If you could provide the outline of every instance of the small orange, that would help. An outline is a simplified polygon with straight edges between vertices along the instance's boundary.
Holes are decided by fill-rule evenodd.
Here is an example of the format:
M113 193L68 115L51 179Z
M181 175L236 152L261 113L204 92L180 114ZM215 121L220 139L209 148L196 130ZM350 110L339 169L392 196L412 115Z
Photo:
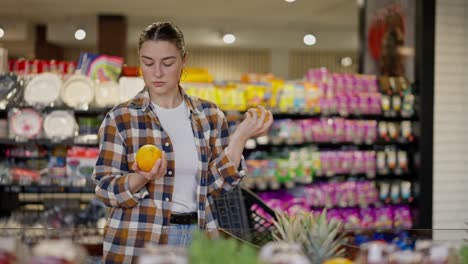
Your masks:
M261 109L260 108L256 108L257 112L257 117L260 118L262 113ZM268 122L269 116L267 111L265 114L265 116L264 123Z
M326 264L353 264L353 261L350 260L345 258L332 258L334 259L327 260L327 261L323 263Z
M142 171L149 172L153 167L157 160L161 158L162 157L162 153L160 149L153 145L149 144L148 144L139 148L139 149L136 154L136 161L138 165L138 166Z

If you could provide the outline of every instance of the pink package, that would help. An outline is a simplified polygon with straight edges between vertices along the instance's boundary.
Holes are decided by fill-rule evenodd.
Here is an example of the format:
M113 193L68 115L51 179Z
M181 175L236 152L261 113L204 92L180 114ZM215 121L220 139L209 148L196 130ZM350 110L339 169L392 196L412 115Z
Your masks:
M364 121L363 121L360 120L355 122L354 131L355 129L353 142L357 144L362 144L364 140L365 130Z
M374 151L368 151L364 153L364 161L365 167L364 169L366 174L368 178L375 178L376 174L376 152Z
M349 108L350 114L359 115L361 114L361 108L360 110L361 101L361 97L359 97L357 92L350 95L350 102Z
M353 152L349 151L342 151L344 152L340 152L340 162L341 164L340 173L346 174L350 174L353 168L352 169L353 163Z
M372 93L370 97L370 110L369 114L378 115L382 114L382 98L380 93Z
M373 120L368 120L370 121L365 121L364 128L364 142L367 144L371 144L377 141L377 121Z
M341 118L335 118L332 127L334 132L333 135L332 142L344 142L345 140L345 119Z
M339 151L333 151L335 152L330 152L331 166L330 170L333 176L334 175L342 173L343 173L342 166L342 159Z
M354 208L352 209L346 209L342 210L341 214L345 224L344 223L344 228L353 230L354 229L360 229L361 227L360 221L361 222L359 210Z
M341 214L341 211L337 209L328 209L327 212L327 218L330 222L331 219L335 219L341 222L344 222L344 220Z
M376 216L375 227L378 229L391 229L393 226L393 211L391 207L387 206L379 208L376 209Z
M379 93L379 87L378 80L376 76L371 76L369 77L368 86L368 92L371 93Z
M321 165L321 169L325 175L329 177L334 175L333 166L333 157L333 153L328 151L324 152L321 152L320 155Z
M329 208L333 207L337 205L337 200L336 183L329 183L323 185L322 188L324 192L325 200L324 206L327 208Z
M325 135L325 133L324 133L321 120L317 119L315 119L311 121L312 136L313 142L323 142Z
M352 120L345 120L345 125L344 123L345 128L344 129L345 131L344 142L349 143L353 142L355 134L354 127L354 125L356 121Z
M307 142L313 142L313 124L314 120L312 119L304 119L298 121L300 124L303 135L304 141Z
M315 185L311 186L305 187L305 199L306 197L305 203L309 208L312 207L323 207L325 204L325 195L321 185Z
M348 116L350 113L350 104L351 98L346 94L342 93L336 96L337 101L338 109L337 109L340 116Z
M394 208L394 216L393 220L394 224L394 227L398 229L408 229L412 228L412 223L411 212L409 206L398 206Z
M353 151L352 153L351 151L352 159L351 174L359 174L364 173L364 153L361 151Z
M284 208L286 212L290 215L295 215L300 213L307 212L309 211L309 207L306 204L306 198L304 197L300 197L298 198L294 198L287 203L285 203L283 208Z
M361 228L366 229L373 229L377 226L375 225L376 217L376 212L374 208L364 208L360 209Z

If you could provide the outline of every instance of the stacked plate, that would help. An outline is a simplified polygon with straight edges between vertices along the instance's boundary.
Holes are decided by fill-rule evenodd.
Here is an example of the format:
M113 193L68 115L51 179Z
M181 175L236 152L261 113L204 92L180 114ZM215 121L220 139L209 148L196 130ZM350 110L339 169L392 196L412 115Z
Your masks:
M61 110L57 110L51 112L47 114L44 120L44 133L46 138L54 140L61 140L74 137L78 127L74 116L73 112Z
M110 81L106 82L102 82L96 85L95 94L95 98L96 106L99 107L112 107L118 104L120 99L119 94L119 86L116 82Z
M94 92L94 82L90 78L83 75L73 75L65 82L63 86L61 91L60 96L63 102L68 106L74 108L83 109L87 109L93 101L95 93Z
M9 122L10 136L13 137L29 139L33 138L37 138L41 133L43 124L43 120L41 116L38 112L33 109L28 108L26 109L16 110L12 110L10 113Z
M145 87L145 84L142 78L136 77L121 77L119 80L119 86L120 102L124 102L127 101L132 98Z
M47 106L53 104L59 98L62 85L61 79L58 74L50 73L43 73L34 77L28 84L25 89L24 94L24 99L27 104L31 106Z

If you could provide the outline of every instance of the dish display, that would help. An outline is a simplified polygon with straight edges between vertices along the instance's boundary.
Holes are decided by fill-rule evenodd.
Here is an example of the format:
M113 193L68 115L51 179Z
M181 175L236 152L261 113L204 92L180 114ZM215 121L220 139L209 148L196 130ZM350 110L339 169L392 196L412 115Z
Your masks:
M50 104L54 102L59 98L60 94L60 90L62 86L62 82L58 74L51 73L43 73L34 77L28 84L25 89L24 95L24 99L26 103L32 106L39 105L45 106Z
M36 138L41 132L43 123L43 120L39 113L32 109L27 108L29 109L13 110L10 118L9 119L10 135L14 137L28 138L28 139L32 138Z
M61 98L64 103L68 106L74 108L87 108L92 102L94 98L94 83L90 78L83 75L77 75L72 76L65 82L61 91Z
M45 117L44 122L44 132L46 137L50 139L64 139L69 138L74 136L77 129L77 124L74 116L72 112L61 110L57 110L50 113Z
M107 81L109 82L100 82L97 86L96 84L95 95L96 106L99 107L110 107L114 106L118 104L120 99L119 94L119 87L118 83L111 81Z

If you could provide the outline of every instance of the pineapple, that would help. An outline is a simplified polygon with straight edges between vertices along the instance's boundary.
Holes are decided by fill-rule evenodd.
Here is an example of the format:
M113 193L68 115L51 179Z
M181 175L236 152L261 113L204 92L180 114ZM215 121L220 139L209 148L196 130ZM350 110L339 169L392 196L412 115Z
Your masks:
M328 221L326 217L326 209L319 216L315 216L312 212L306 212L290 216L283 213L277 215L278 220L274 222L277 229L273 236L276 241L282 241L290 243L297 243L301 244L304 252L310 260L312 264L320 264L329 259L335 257L341 257L344 253L344 248L341 247L345 244L344 232L342 232L342 224L335 219Z

